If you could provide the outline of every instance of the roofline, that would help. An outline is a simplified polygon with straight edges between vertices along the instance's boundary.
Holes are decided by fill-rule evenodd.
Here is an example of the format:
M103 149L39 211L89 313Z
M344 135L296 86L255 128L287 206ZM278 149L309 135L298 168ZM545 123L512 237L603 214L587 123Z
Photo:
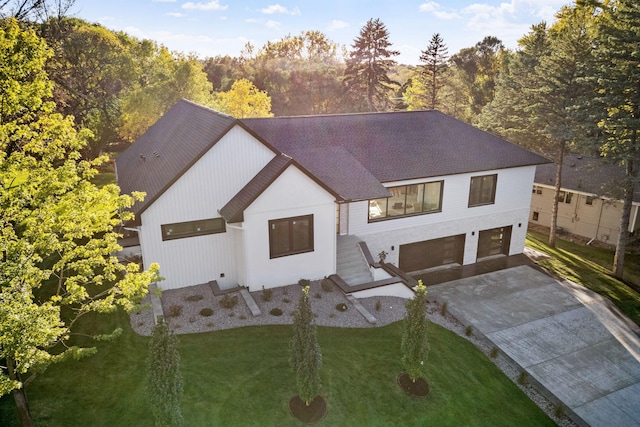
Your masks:
M578 190L566 187L561 186L559 190L569 192L576 194L592 197L606 201L617 201L621 203L624 201L618 198L610 197L590 192ZM555 186L553 185L541 183L536 182L534 178L534 185L550 189L555 190ZM640 206L640 201L632 200L632 205Z
M196 163L207 153L227 134L236 126L240 126L245 131L264 145L276 155L281 154L281 152L268 142L258 135L239 119L235 119L220 135L204 148L200 154L196 156L174 177L151 199L145 202L143 207L136 213L136 217L131 224L141 225L140 216L162 195ZM208 108L187 100L185 101L202 108ZM214 110L210 110L218 114L223 114Z

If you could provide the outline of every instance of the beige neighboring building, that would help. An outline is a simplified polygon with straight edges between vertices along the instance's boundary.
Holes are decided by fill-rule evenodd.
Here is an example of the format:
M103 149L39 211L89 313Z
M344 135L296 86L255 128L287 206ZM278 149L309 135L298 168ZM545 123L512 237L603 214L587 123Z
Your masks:
M615 245L619 234L619 225L623 202L604 194L610 194L614 183L623 176L623 170L616 166L604 164L597 158L577 155L567 155L563 166L561 191L559 198L557 225L561 232L566 232L605 243ZM530 218L530 223L550 227L551 217L555 178L555 163L537 165L532 195ZM640 228L640 185L636 185L628 230L633 235L638 235Z

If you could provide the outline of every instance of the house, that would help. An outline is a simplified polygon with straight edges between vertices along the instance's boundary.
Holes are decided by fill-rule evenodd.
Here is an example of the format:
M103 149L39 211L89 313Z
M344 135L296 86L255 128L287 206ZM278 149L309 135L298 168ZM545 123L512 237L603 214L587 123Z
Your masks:
M160 287L170 289L216 281L221 290L245 285L250 291L296 283L300 279L317 279L336 274L346 277L347 264L364 264L365 277L344 279L348 286L387 277L372 270L371 254L386 254L386 265L408 273L453 264L467 265L489 256L518 254L523 251L536 165L547 163L546 159L439 112L428 111L289 117L239 120L182 99L116 160L117 180L123 192L144 191L147 198L132 207L137 219L127 226L138 233L143 263L159 262L163 278ZM347 259L354 250L360 254L352 261Z
M557 225L561 231L615 245L618 238L623 201L613 196L603 196L607 194L615 194L616 184L624 178L624 170L616 165L604 163L601 158L570 154L565 156L562 171L557 220ZM545 164L537 166L532 193L530 222L550 227L552 206L555 192L555 180L556 168L555 164ZM636 186L633 201L628 232L634 234L640 229L640 186Z

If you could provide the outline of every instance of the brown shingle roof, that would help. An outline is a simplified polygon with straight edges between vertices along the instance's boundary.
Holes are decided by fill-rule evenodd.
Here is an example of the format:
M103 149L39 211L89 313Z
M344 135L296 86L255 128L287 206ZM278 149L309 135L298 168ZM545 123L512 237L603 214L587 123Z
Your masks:
M602 159L598 157L585 156L573 154L567 154L564 158L561 181L561 187L570 190L601 196L617 198L622 198L621 194L617 194L620 190L619 184L624 178L624 169L619 166L607 163ZM555 184L556 165L554 163L537 166L534 182L538 184L551 185ZM636 185L633 201L640 203L640 186Z
M548 163L547 159L508 142L500 138L437 111L424 111L313 116L249 119L241 120L276 148L287 154L300 150L334 147L342 147L380 182L387 182L430 177ZM336 179L350 180L350 170L346 168ZM302 165L312 170L312 166L301 160Z

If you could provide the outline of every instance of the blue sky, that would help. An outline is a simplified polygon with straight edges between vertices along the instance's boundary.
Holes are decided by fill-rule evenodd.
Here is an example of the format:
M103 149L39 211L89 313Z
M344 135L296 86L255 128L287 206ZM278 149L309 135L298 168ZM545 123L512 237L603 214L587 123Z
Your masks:
M569 0L439 0L394 0L317 0L311 1L273 0L77 0L70 13L91 22L97 22L111 29L124 31L135 37L152 39L176 51L196 53L200 57L223 55L239 56L244 45L250 41L257 49L270 40L277 40L289 34L296 35L305 30L320 30L335 42L349 48L360 29L369 18L380 18L388 28L393 48L402 52L397 61L406 64L418 64L420 51L425 49L433 33L441 33L450 55L465 47L471 47L488 35L496 36L509 48L516 48L518 39L528 31L532 24L542 21L553 22L555 13Z

